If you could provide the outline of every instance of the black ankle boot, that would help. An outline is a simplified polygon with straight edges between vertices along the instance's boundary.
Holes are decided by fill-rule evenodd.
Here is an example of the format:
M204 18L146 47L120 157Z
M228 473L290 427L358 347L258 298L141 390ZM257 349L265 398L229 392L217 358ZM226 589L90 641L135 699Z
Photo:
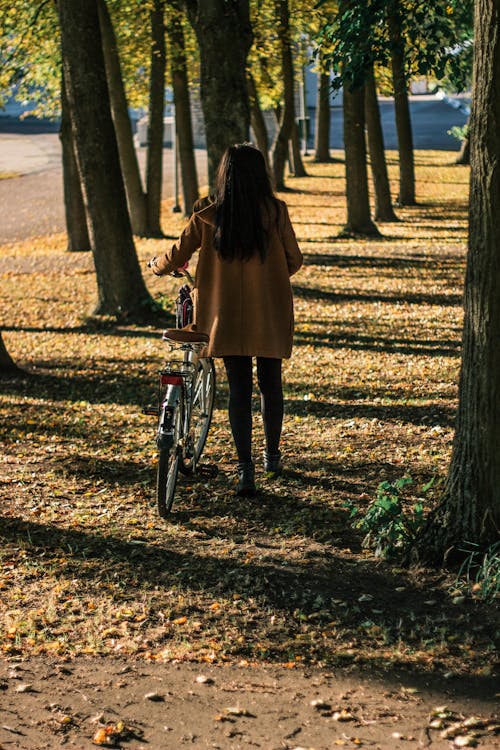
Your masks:
M236 489L236 494L239 496L252 496L256 494L255 475L255 469L253 461L246 462L240 462L237 467L239 480Z
M283 465L281 459L281 454L279 451L274 454L270 454L265 451L264 454L264 470L266 474L273 478L278 478L281 474L283 469Z

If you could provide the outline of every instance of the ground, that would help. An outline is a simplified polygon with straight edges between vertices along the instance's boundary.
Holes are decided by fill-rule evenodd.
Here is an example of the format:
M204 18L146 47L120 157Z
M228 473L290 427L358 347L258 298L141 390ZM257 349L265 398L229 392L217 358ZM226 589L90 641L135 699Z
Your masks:
M125 747L177 747L184 743L199 747L325 748L375 743L374 747L444 746L474 741L487 748L500 746L493 728L456 727L463 740L439 737L454 717L431 715L443 704L465 720L479 714L485 720L498 710L498 610L479 589L450 570L433 571L377 557L350 522L351 509L367 510L383 480L413 477L403 494L407 509L422 498L426 513L438 499L449 459L457 394L465 250L468 169L452 164L453 154L420 151L417 156L417 206L399 210L400 223L381 225L382 237L371 241L337 239L344 215L343 164L307 165L311 177L291 181L285 196L307 264L294 280L296 331L295 355L285 368L284 476L273 483L258 466L259 496L239 501L233 496L235 463L225 410L227 387L219 364L216 409L204 460L211 471L180 484L172 516L166 523L157 517L154 499L154 419L142 415L142 407L155 401L157 373L164 351L157 327L87 317L97 293L90 255L64 253L65 238L57 235L1 246L0 267L4 300L0 321L8 349L27 374L2 381L0 434L4 449L0 481L2 560L0 647L4 657L1 701L7 705L0 736L1 747L38 748L65 741L85 748L100 729L97 713L107 722L130 724L135 734L107 734ZM151 278L150 291L172 311L177 281ZM137 241L141 263L162 250L159 241ZM165 206L164 227L168 235L176 236L183 222ZM260 462L261 423L255 414L255 454ZM395 157L390 158L391 177L397 180ZM197 675L211 676L214 682L196 682ZM156 691L164 700L144 699ZM238 707L254 716L226 711Z

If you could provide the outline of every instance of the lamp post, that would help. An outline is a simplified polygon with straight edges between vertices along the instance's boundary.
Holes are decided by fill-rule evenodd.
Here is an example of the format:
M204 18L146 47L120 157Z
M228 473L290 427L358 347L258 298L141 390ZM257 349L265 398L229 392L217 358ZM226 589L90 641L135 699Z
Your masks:
M179 204L178 161L178 145L176 121L176 112L175 103L174 101L172 110L173 114L172 131L173 164L174 192L174 205L171 211L175 213L181 212L181 208Z

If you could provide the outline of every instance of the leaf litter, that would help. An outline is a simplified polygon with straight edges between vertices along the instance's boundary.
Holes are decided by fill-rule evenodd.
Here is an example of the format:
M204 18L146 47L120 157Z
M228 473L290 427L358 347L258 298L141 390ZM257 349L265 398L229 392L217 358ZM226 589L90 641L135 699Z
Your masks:
M64 254L63 238L45 238L1 247L0 261L5 304L0 319L8 349L31 376L2 382L0 435L4 449L0 480L2 502L0 604L2 624L0 647L5 659L97 657L132 658L151 665L192 661L206 665L277 663L292 669L370 668L389 673L398 668L430 675L488 680L498 672L498 614L471 592L457 599L447 572L405 570L373 558L347 521L346 500L366 508L380 483L411 474L415 491L435 477L427 507L437 498L450 455L460 353L461 303L466 243L466 185L463 168L449 164L449 154L428 153L416 159L421 205L399 210L401 223L382 226L382 240L335 240L345 218L341 199L324 193L326 175L341 179L341 165L307 165L312 177L293 180L298 192L285 195L307 264L295 278L296 344L293 360L285 364L284 478L273 482L258 467L259 501L233 501L234 458L225 409L227 389L219 363L216 408L204 462L218 465L218 475L180 481L173 514L166 524L156 516L154 499L154 427L141 411L155 396L157 371L164 353L159 332L152 326L87 320L97 291L88 254ZM163 296L172 312L177 281L147 278L152 294ZM161 251L161 241L136 241L141 262ZM183 222L166 208L163 221L167 234L178 234ZM255 446L263 441L261 419L255 413ZM409 489L406 503L416 502Z

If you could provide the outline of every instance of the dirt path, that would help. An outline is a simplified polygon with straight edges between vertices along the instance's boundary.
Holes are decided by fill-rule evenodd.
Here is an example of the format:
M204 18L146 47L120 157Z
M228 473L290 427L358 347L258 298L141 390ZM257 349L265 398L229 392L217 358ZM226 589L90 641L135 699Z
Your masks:
M473 717L493 719L496 707L492 684L482 686L444 681L440 684L397 675L388 678L364 676L354 671L330 672L314 669L307 671L282 667L218 666L187 663L151 664L138 661L82 658L75 661L55 662L40 660L3 662L0 667L0 749L44 750L62 745L81 749L103 743L107 727L110 746L134 749L159 748L244 748L324 750L338 746L384 748L446 748L476 745L459 744L478 742L481 748L500 748L500 736L494 734L492 726L478 730L474 741L467 723ZM109 727L120 728L120 721L128 728L113 736ZM440 724L438 728L430 728L431 720ZM461 720L462 724L451 730L450 726ZM448 730L449 739L440 736Z

